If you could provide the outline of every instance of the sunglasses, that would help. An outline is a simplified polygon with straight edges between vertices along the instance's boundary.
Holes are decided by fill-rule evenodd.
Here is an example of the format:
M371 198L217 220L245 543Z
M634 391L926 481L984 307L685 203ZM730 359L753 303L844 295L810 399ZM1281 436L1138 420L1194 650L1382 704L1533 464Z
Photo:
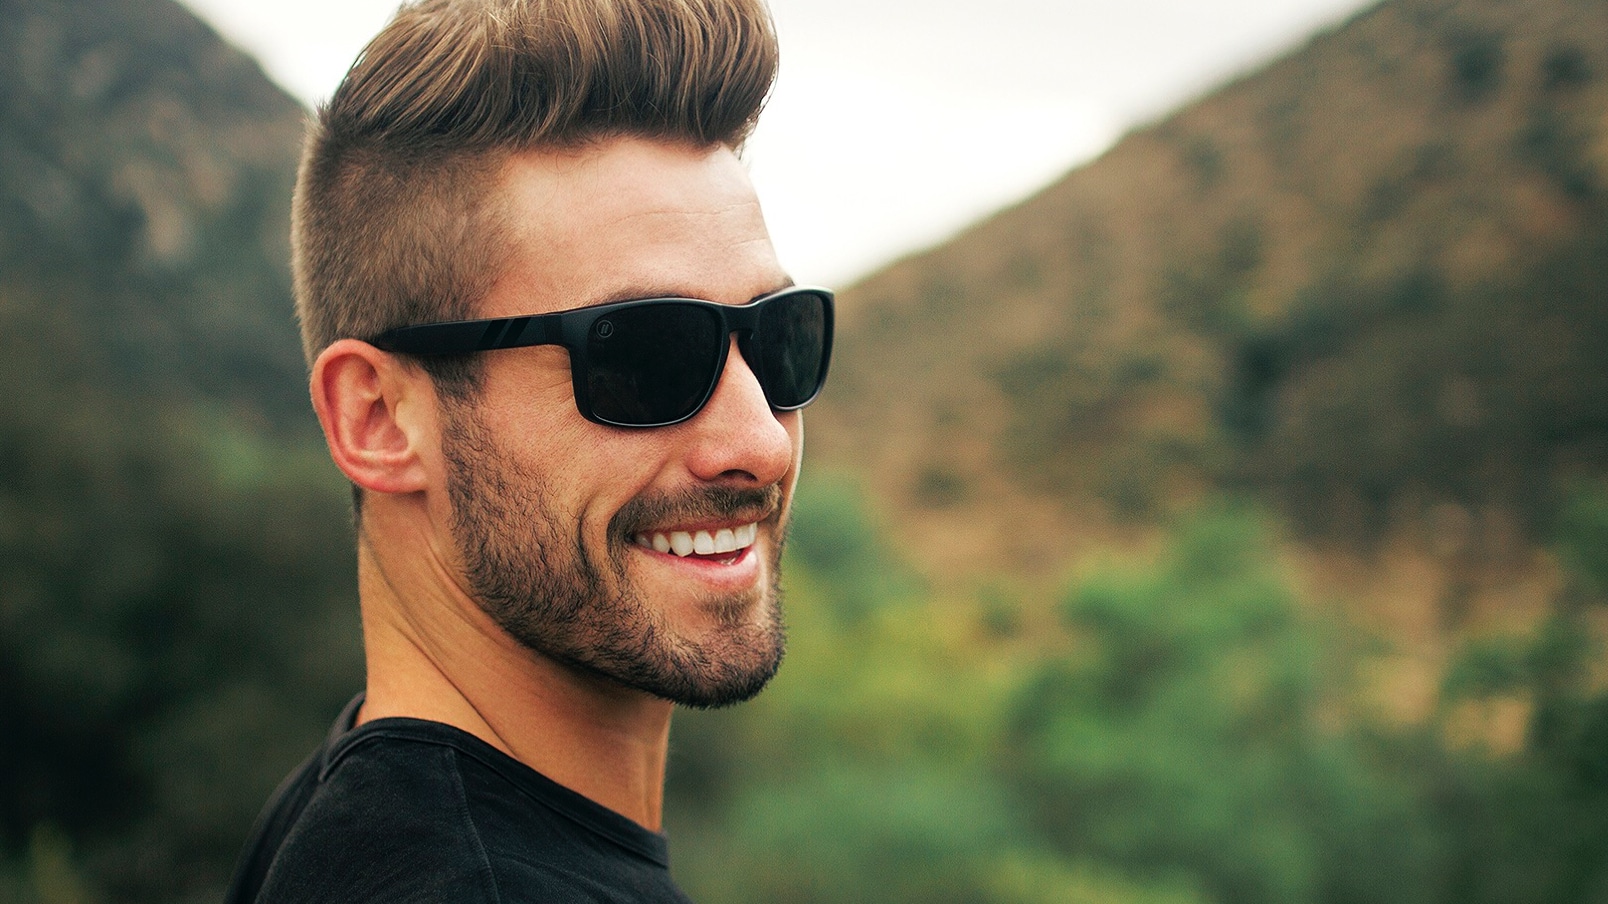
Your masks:
M833 292L822 288L790 287L740 306L673 297L623 301L546 314L416 325L391 329L370 341L381 350L419 356L446 355L542 345L561 345L569 351L575 399L580 414L598 424L626 427L663 427L692 419L712 397L726 363L732 333L736 333L739 351L756 377L772 410L798 410L813 401L824 383L830 358L833 327Z

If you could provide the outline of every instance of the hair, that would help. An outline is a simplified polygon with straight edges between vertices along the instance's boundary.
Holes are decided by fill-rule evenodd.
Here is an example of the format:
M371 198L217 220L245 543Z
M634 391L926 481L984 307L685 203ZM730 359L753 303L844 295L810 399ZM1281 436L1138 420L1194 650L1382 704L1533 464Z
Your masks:
M773 26L763 0L424 0L404 6L366 48L309 126L293 203L292 252L297 311L308 361L341 337L368 338L396 325L471 318L505 263L510 243L495 190L502 165L513 153L544 148L571 148L621 135L739 149L755 124L775 78L778 54ZM472 357L421 361L445 395L464 396L478 383Z

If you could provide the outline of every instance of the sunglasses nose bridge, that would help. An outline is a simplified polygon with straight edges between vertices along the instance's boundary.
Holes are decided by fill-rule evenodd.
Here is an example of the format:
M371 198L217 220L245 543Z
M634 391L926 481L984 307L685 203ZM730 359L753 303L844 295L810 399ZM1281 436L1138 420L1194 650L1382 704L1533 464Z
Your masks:
M719 309L725 338L725 352L729 353L731 338L735 336L738 350L750 367L754 365L754 357L751 351L753 334L758 321L756 313L751 307L721 305Z
M754 345L754 331L752 327L746 328L732 328L730 335L734 335L737 346L737 350L746 365L763 387L764 381L760 368L760 357L756 352ZM727 362L729 365L729 353Z

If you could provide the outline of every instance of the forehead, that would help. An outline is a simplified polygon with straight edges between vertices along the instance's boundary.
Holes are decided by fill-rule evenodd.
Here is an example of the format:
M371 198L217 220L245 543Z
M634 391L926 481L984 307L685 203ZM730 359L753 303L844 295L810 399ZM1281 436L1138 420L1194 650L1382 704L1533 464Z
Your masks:
M502 174L501 201L510 231L511 247L505 270L490 294L481 317L536 313L647 295L684 295L741 304L788 281L778 265L748 173L733 152L725 147L697 148L633 138L619 138L571 151L526 152L510 158Z

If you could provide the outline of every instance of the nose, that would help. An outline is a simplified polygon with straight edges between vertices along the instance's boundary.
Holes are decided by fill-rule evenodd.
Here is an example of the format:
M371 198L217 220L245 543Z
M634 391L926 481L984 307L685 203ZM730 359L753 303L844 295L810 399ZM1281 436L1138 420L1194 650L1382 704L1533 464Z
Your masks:
M741 354L733 336L725 367L714 393L704 407L687 425L693 436L687 465L700 480L735 480L746 485L765 486L781 481L794 465L801 441L799 413L795 412L778 413L771 409L757 378Z

